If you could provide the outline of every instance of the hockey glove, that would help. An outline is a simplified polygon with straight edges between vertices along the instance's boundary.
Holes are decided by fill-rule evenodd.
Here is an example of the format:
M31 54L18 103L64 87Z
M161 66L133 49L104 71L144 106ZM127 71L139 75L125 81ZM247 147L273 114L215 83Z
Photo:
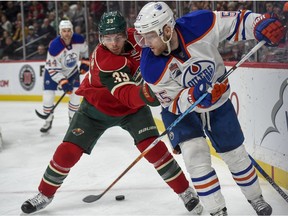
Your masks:
M151 106L159 106L160 104L158 100L153 92L150 88L147 83L144 83L140 89L140 96L143 101L148 105Z
M89 68L90 64L89 59L83 59L81 60L80 69L80 74L84 74L89 71Z
M206 82L201 82L201 81L195 86L190 88L188 93L189 97L188 99L190 103L193 103L199 99L207 90L209 86L208 86ZM197 106L200 108L207 108L213 105L212 102L212 97L211 93L208 93L201 101Z
M264 40L268 43L265 44L268 46L274 46L278 44L280 40L284 37L285 33L285 28L281 23L278 18L277 15L266 13L256 18L253 24L254 30L254 34L255 38L259 41Z
M73 90L73 86L71 85L67 79L62 79L61 81L60 79L59 85L61 86L62 90L68 94L72 94Z
M132 78L133 81L138 85L139 85L143 84L144 80L141 74L140 67L139 67L134 74Z
M213 86L213 88L211 92L212 98L211 103L212 101L212 104L216 103L226 91L228 87L227 84L228 84L228 80L227 79L222 83L215 83Z

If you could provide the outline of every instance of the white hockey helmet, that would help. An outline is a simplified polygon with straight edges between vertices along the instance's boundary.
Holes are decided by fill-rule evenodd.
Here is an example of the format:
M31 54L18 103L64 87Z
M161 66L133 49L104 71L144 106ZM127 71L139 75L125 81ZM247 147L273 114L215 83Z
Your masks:
M168 25L174 29L175 21L173 12L170 8L165 2L149 2L141 9L138 15L134 24L136 31L140 34L148 33L149 32L154 31L156 32L158 36L162 36L163 32L163 26Z
M73 26L70 20L62 20L61 22L60 20L59 27L60 36L61 34L62 29L68 28L69 30L70 28L73 34Z

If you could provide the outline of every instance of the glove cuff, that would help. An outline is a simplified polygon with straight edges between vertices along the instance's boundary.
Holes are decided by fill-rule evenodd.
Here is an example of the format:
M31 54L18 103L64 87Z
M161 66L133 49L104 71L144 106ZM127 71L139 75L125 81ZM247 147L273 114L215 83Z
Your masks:
M143 84L143 85L140 89L140 96L143 101L148 105L153 106L159 106L160 104L158 100L147 84Z

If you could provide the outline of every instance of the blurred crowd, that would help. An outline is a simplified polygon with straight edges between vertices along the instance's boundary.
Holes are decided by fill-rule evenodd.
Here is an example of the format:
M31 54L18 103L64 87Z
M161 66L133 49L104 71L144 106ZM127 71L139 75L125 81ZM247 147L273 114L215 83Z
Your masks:
M48 45L50 41L58 35L58 28L57 24L63 19L70 19L74 27L74 32L84 35L88 42L91 48L95 47L98 42L97 30L97 26L93 20L99 20L102 13L106 10L104 2L88 2L89 10L88 14L85 12L84 3L83 1L74 2L62 1L37 1L23 1L24 14L22 18L20 1L0 1L0 8L1 25L0 32L0 59L5 60L14 60L23 59L23 45L25 42L26 55L26 59L45 59ZM88 38L86 38L86 23L85 19L86 13L88 16ZM57 4L57 8L58 14L56 14L56 8L55 4Z
M1 26L0 31L0 60L11 60L28 59L41 60L45 59L48 45L50 41L58 35L58 29L57 24L63 19L70 19L74 27L74 32L78 33L84 36L88 43L90 53L98 43L97 25L101 16L104 11L120 10L127 20L128 27L132 27L137 14L146 1L49 1L23 1L24 14L21 14L21 1L0 1L0 7ZM283 1L205 1L169 1L168 4L175 9L175 17L180 16L191 11L203 9L212 10L216 10L235 11L243 9L251 10L260 13L272 12L276 14L287 24L288 3ZM269 62L288 62L288 33L285 38L282 40L278 47L266 47L262 48L259 55L251 57L250 61ZM225 61L238 61L255 45L255 41L249 41L232 43L225 41L220 44L219 50ZM24 58L23 51L25 51L26 58Z

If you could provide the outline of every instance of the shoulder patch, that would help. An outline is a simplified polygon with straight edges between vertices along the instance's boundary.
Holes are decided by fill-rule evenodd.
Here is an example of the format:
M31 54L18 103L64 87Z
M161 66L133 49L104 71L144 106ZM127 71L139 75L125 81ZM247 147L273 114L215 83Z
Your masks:
M49 46L49 49L48 50L51 56L57 56L65 47L63 43L61 41L60 36L59 36L52 41L51 42Z

